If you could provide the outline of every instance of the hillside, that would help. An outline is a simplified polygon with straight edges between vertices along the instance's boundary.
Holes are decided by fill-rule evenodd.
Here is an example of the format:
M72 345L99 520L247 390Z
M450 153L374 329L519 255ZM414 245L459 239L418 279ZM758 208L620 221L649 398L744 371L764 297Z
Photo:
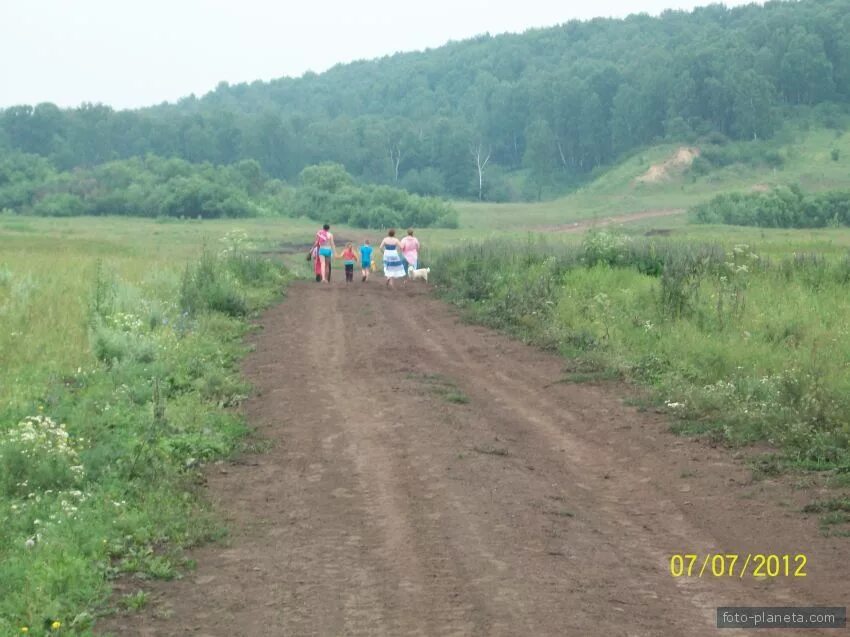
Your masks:
M622 20L604 19L452 43L436 49L338 66L322 74L230 86L224 83L200 99L191 96L173 104L132 111L115 111L104 105L87 105L64 111L50 104L14 107L0 113L0 146L46 157L58 168L65 169L147 154L225 165L252 158L272 177L293 181L305 166L325 161L339 162L361 181L396 184L416 193L495 201L541 198L586 181L591 172L641 147L667 140L688 145L704 139L761 140L772 136L782 121L807 115L826 125L850 103L850 15L844 0L805 0L801 2L774 2L731 9L716 4L689 13L668 11L656 18L638 14Z
M584 220L593 221L615 216L674 210L684 211L719 194L766 191L778 186L796 185L808 192L817 193L850 188L850 133L837 129L786 125L770 143L758 144L751 142L727 143L721 146L707 143L692 148L701 154L688 169L675 164L684 147L668 143L641 149L599 173L585 185L564 196L541 202L504 204L471 202L457 204L461 228L517 232L531 230L569 229L571 224ZM674 166L664 179L647 182L641 179L663 165ZM663 216L651 225L670 226L673 220ZM765 156L775 157L775 166L762 161Z

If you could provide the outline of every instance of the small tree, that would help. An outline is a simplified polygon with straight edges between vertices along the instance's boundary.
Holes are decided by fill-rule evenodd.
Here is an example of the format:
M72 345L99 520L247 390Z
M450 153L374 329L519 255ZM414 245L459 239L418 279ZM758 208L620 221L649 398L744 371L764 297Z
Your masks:
M482 144L480 141L476 147L471 148L471 153L475 161L478 177L478 196L479 200L483 200L483 182L484 170L491 157L491 151L489 147L485 153L482 149Z

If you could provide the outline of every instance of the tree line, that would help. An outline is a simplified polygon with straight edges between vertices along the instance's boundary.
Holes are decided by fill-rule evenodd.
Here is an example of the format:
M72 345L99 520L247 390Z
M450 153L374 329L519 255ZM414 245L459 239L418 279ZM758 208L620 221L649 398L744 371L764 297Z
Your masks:
M433 197L421 197L393 187L356 183L340 164L326 164L306 167L300 174L294 187L266 175L257 160L243 160L227 166L217 166L207 163L192 163L180 158L164 158L151 155L108 162L91 167L58 172L45 157L9 152L0 158L0 211L11 210L19 213L43 216L114 215L173 218L229 218L267 216L306 216L322 222L345 223L364 228L385 228L393 226L457 227L457 212L450 204Z
M692 219L698 223L764 227L771 228L814 228L850 226L850 192L837 190L820 193L805 193L796 185L775 188L768 192L736 193L721 194L691 210Z
M804 0L797 2L775 1L730 9L717 4L689 12L668 11L657 17L636 14L625 19L598 19L494 37L487 35L422 52L401 54L334 67L325 73L238 85L221 84L205 96L143 109L118 111L99 103L62 110L51 104L12 107L0 112L0 146L44 157L61 170L151 154L222 165L254 159L271 177L293 182L305 167L324 162L338 162L359 181L397 186L419 194L496 200L538 197L578 181L627 152L662 139L691 140L710 134L737 140L769 139L782 118L802 108L847 109L850 99L850 17L845 0Z

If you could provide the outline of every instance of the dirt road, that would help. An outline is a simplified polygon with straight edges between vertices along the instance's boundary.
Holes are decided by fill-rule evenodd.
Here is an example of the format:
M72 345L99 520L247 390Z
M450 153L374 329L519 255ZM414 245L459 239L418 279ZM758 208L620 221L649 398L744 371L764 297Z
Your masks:
M181 581L155 585L152 604L142 615L119 621L121 636L446 635L716 635L714 608L720 605L847 605L848 597L847 540L819 537L815 523L798 513L803 496L780 483L750 481L749 472L733 460L731 452L670 435L661 416L624 406L622 386L561 383L562 360L487 330L459 322L451 310L427 294L422 284L390 292L377 280L365 285L295 283L282 304L267 311L244 369L259 391L246 407L250 422L274 444L269 453L209 469L209 493L234 530L228 546L208 546L194 553L199 568ZM672 578L668 567L671 553L804 553L808 558L806 578Z
M564 233L583 232L591 228L597 228L634 222L654 218L675 216L684 214L687 210L679 207L669 209L660 209L646 210L638 212L583 220L563 224L540 226L532 229L533 231L548 232L560 232Z

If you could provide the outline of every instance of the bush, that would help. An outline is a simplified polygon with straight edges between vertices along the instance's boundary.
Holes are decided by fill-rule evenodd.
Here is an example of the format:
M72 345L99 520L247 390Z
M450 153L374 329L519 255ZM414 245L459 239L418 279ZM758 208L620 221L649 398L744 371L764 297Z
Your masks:
M33 207L33 213L40 216L62 217L77 216L85 214L86 208L82 200L78 196L65 193L47 195L38 201Z
M415 227L458 227L457 213L451 205L438 199L413 195L398 188L371 185L357 186L351 176L347 174L342 166L334 164L307 167L300 176L301 185L295 194L293 206L295 214L334 224L343 223L362 228Z
M609 265L616 265L624 260L626 253L626 246L631 241L631 237L603 232L588 232L582 242L582 246L585 263L590 267L603 263Z
M719 195L707 202L694 207L691 211L692 219L698 223L721 223L735 225L783 228L814 228L831 226L850 225L850 191L835 191L812 195L807 195L794 186L775 189L767 193L729 194Z
M182 310L191 316L203 311L218 311L230 316L244 316L248 310L247 301L235 277L222 260L205 250L198 263L186 267L180 284L180 303Z
M92 349L97 359L104 362L132 360L144 363L151 362L155 359L155 347L153 343L137 334L130 333L123 331L112 329L106 326L100 325L94 329L92 337Z
M368 227L372 228L385 229L402 225L401 215L390 207L383 205L379 205L371 211L368 217L369 221Z
M12 155L0 163L0 208L8 206L22 212L45 216L105 215L110 214L152 217L221 218L251 217L288 210L290 194L275 180L266 180L256 162L244 161L234 166L215 167L208 164L194 164L178 159L164 159L152 156L110 162L90 168L58 173L25 155Z
M702 146L700 156L691 167L691 171L696 174L705 174L711 167L720 168L736 164L743 164L755 167L761 165L779 169L784 163L785 159L770 143L754 141L730 143L726 140L719 143L712 143ZM716 139L712 135L712 140Z
M64 425L57 423L47 416L28 417L0 435L0 495L8 497L25 497L29 494L77 487L83 478L83 470L78 454L71 441Z

